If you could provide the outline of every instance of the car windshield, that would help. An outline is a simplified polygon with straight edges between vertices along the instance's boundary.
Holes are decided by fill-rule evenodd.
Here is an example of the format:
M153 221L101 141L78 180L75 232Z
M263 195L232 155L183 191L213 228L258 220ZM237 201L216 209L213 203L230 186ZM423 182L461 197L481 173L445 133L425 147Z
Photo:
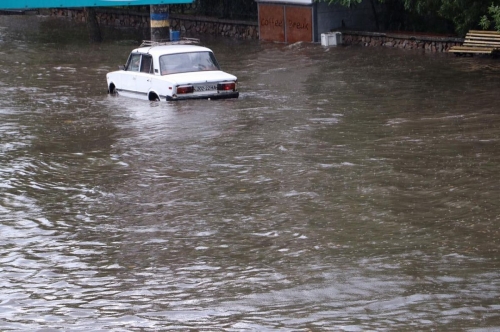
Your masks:
M212 52L205 51L203 52L196 52L172 54L164 55L160 57L160 63L161 75L164 75L189 72L206 71L221 70Z

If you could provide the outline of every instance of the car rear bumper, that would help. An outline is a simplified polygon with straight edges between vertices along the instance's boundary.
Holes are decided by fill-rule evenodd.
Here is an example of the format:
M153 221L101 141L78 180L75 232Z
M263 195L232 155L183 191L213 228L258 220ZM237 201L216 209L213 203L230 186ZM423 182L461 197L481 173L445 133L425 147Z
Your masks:
M213 94L203 95L184 95L175 97L169 96L165 97L167 101L190 100L195 99L226 99L237 98L239 97L239 93L237 90L236 92L224 93Z

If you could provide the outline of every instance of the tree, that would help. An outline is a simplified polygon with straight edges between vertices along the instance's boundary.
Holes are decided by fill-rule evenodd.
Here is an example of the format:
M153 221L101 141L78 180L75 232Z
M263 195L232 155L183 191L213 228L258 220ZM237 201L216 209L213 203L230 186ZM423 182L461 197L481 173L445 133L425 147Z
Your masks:
M491 0L441 0L435 1L437 5L431 5L432 0L424 0L427 8L429 8L445 19L449 20L454 23L455 32L461 35L465 35L468 30L478 28L480 27L480 18L488 12L488 7L491 3ZM409 2L412 0L404 0Z
M500 5L496 5L493 4L488 8L488 12L491 17L492 20L486 15L483 16L480 21L480 26L485 30L491 29L490 28L493 23L494 30L500 31Z
M377 1L380 3L384 3L389 10L402 4L404 9L408 13L413 13L424 17L434 17L442 20L451 22L456 33L463 36L468 30L481 27L489 28L491 21L485 15L490 14L496 29L500 31L500 0L369 0L372 2ZM363 0L316 0L327 2L330 4L337 4L345 6L351 6L359 3Z

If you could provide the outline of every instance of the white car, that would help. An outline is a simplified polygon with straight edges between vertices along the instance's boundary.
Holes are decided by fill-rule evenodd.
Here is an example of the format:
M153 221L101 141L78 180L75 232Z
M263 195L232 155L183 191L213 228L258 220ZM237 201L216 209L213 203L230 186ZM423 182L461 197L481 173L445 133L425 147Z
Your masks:
M239 94L237 84L237 77L222 71L212 51L208 48L195 45L190 45L179 43L161 43L147 42L131 52L126 65L120 66L120 70L111 72L106 75L108 91L111 94L117 94L154 101L170 101L188 99L215 99L238 98Z

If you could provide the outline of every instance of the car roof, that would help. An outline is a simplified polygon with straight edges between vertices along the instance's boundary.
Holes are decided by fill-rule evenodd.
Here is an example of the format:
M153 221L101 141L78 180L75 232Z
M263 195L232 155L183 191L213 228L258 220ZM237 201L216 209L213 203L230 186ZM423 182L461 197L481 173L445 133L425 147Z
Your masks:
M137 48L132 51L134 53L148 53L154 56L160 56L166 54L184 53L195 52L213 52L208 48L202 46L175 44L177 45L171 45L149 46L141 47Z

